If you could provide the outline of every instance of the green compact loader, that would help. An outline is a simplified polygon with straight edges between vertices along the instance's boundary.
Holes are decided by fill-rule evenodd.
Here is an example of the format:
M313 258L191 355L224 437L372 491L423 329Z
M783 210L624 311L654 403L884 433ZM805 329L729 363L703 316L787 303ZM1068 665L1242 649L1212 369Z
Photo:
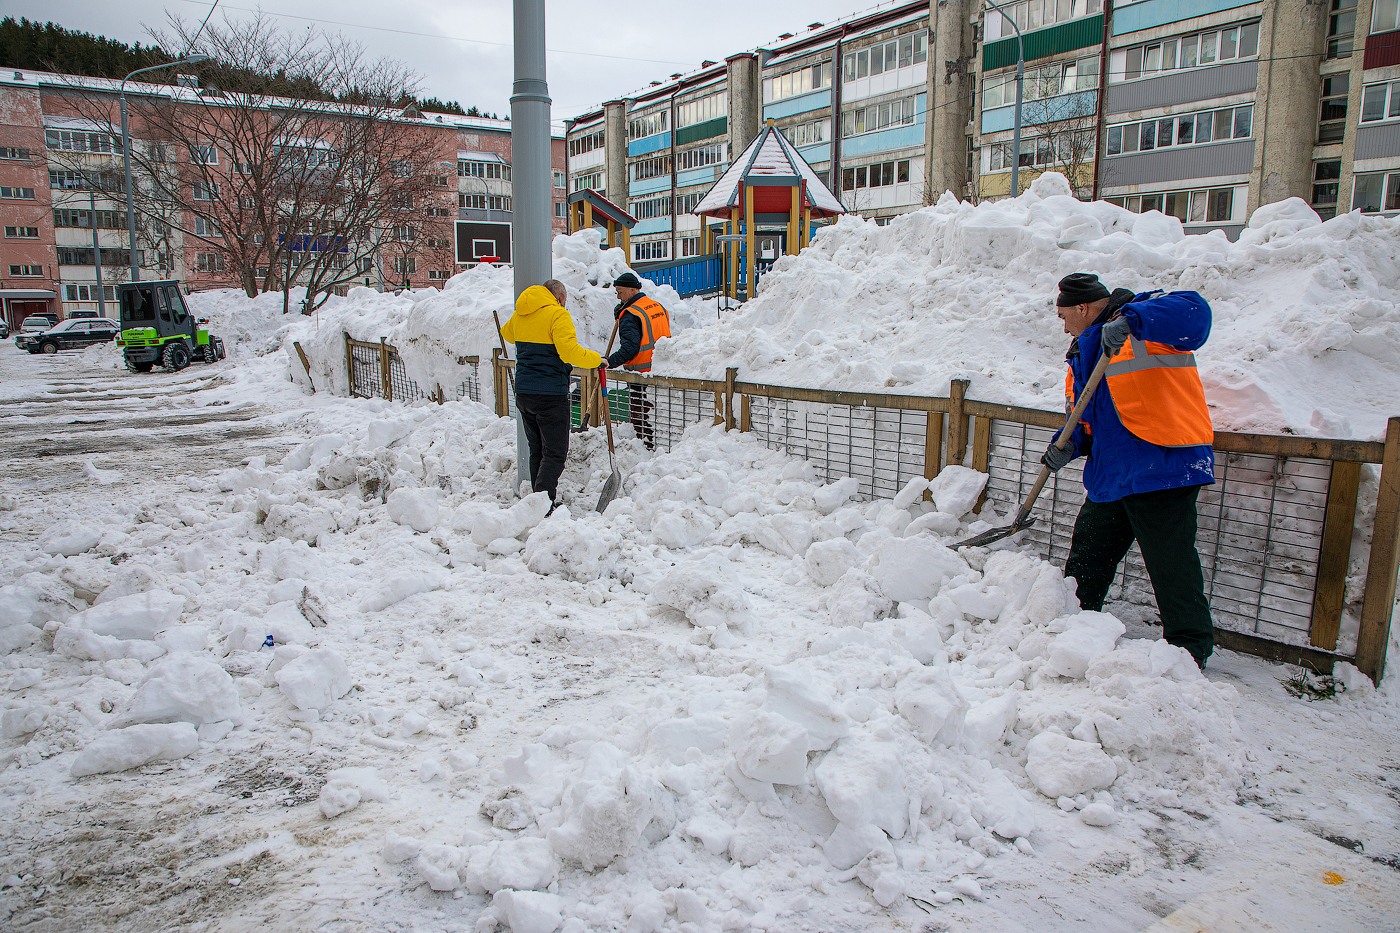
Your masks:
M186 306L178 280L125 282L119 286L120 320L119 344L123 349L126 365L132 372L148 373L158 364L170 371L182 370L193 360L213 363L226 357L223 341L204 328L208 321L194 319Z

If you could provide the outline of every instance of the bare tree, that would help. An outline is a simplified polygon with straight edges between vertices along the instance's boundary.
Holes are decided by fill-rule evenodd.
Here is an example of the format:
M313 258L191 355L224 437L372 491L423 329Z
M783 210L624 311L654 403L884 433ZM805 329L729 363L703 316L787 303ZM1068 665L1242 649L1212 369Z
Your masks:
M1056 70L1027 74L1025 80L1019 181L1020 191L1012 192L1013 196L1021 193L1041 174L1047 171L1060 172L1067 178L1077 198L1088 199L1092 193L1097 123L1096 94L1089 90L1079 91L1064 87L1073 77L1062 77L1057 65ZM1001 152L993 152L993 165L1009 167L1014 156L1009 143L994 144Z

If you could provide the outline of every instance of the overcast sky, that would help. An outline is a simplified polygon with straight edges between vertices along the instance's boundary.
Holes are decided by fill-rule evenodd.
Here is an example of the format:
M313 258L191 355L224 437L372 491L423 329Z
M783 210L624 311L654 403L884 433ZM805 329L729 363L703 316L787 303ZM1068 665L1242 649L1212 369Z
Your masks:
M801 33L810 22L829 22L872 5L873 0L807 0L757 4L749 0L612 0L607 3L555 0L547 4L548 77L555 121L581 114L604 100L620 97L678 71L690 71L704 59L722 61L724 56L773 41L781 32ZM423 96L453 100L504 116L509 112L512 74L512 4L503 0L344 0L332 3L303 0L275 0L261 7L293 31L315 26L360 41L372 56L390 56L405 61L422 75ZM150 41L148 29L165 27L167 12L198 23L210 9L210 2L177 0L5 0L3 14L54 23L130 43ZM215 16L243 17L258 4L252 0L221 0Z

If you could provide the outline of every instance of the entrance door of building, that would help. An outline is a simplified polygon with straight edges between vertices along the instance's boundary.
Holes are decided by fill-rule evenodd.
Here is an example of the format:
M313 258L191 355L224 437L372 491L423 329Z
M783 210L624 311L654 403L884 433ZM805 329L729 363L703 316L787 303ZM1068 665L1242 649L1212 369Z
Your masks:
M10 300L8 303L9 307L9 323L12 330L18 330L25 318L32 314L41 314L49 312L49 303L43 300L31 301Z

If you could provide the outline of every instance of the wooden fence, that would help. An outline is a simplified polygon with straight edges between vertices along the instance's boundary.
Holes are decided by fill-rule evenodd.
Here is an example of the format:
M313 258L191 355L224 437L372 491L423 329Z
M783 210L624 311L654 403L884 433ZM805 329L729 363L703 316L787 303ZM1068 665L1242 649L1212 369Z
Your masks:
M1216 484L1204 488L1199 500L1198 543L1219 646L1327 673L1338 660L1350 661L1378 682L1384 670L1400 560L1400 418L1391 418L1384 442L1216 432ZM809 460L826 481L855 476L866 498L889 498L914 476L935 477L944 464L965 464L990 475L984 498L1004 515L1021 501L1040 470L1039 459L1064 414L968 399L969 381L954 380L946 397L834 391L741 382L732 368L724 381L652 376L609 370L608 381L629 383L645 402L656 449L669 450L696 423L722 424L755 434L763 444ZM1045 558L1062 566L1083 492L1078 462L1054 475L1036 506L1037 522L1023 534ZM1381 465L1361 607L1349 610L1345 592L1357 523L1362 464ZM1109 597L1151 604L1151 586L1135 545ZM495 411L505 417L513 412L512 366L497 350L492 362ZM599 424L593 372L576 370L579 412ZM628 421L630 394L617 393L609 407L615 421ZM1355 625L1355 637L1338 649L1344 620Z
M360 397L404 401L424 399L440 403L465 399L480 402L479 356L460 357L457 364L469 367L469 376L459 384L446 388L438 384L425 391L408 375L396 348L387 343L387 337L376 343L355 340L345 334L346 362L350 395Z

